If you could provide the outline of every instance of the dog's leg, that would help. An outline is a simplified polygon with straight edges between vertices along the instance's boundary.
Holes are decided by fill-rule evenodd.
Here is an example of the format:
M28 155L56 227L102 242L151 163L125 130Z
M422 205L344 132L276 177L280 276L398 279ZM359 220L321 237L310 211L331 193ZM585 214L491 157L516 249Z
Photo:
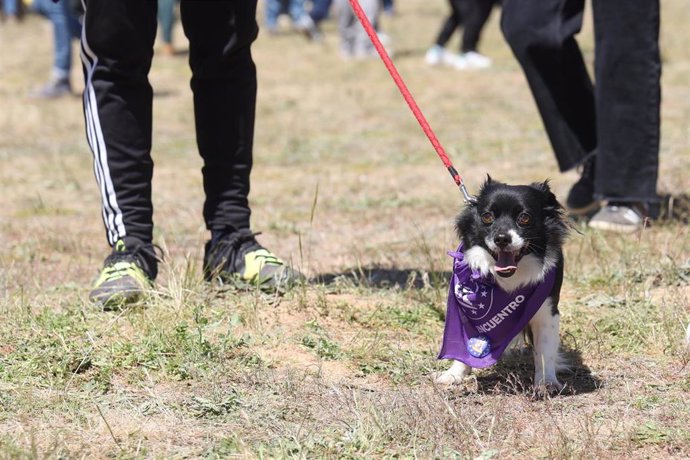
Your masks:
M434 374L434 381L439 384L448 385L459 383L466 377L470 375L472 368L464 363L454 360L452 365L448 370Z
M536 389L540 391L545 390L549 393L557 393L563 389L563 385L557 380L556 373L557 367L559 360L559 346L560 342L559 333L559 323L560 317L558 314L554 315L552 311L552 301L549 297L530 321L529 325L532 331L534 343L533 344L534 350L535 372L534 385Z

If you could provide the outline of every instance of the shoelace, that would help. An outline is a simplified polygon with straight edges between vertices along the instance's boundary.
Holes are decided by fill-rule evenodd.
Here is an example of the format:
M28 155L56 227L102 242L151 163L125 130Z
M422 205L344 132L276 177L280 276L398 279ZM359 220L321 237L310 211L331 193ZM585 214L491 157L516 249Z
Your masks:
M268 254L261 254L263 253L256 254L256 258L263 259L265 265L272 265L279 266L283 265L283 264L278 257L273 254L269 252Z
M150 277L154 277L148 262L146 256L150 257L157 261L163 261L163 251L160 246L153 244L147 245L138 245L131 249L127 249L123 251L114 251L106 257L104 264L106 272L109 278L117 275L121 275L129 269L125 267L116 268L117 263L124 261L128 262L133 259L138 266Z

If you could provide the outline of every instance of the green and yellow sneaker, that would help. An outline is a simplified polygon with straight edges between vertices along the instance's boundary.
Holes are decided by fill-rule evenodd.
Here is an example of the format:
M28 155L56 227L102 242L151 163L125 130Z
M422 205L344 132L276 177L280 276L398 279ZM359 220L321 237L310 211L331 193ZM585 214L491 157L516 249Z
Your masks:
M246 228L238 231L226 234L216 240L211 240L206 243L204 262L204 276L207 281L218 281L222 283L228 283L253 286L269 292L283 291L304 278L300 272L290 267L282 260L268 250L262 247L255 239L256 235Z
M88 297L91 301L100 305L105 309L116 309L139 300L144 292L153 286L153 281L157 274L157 259L152 244L137 244L131 250L127 248L123 240L118 240L109 256L105 259L104 266Z

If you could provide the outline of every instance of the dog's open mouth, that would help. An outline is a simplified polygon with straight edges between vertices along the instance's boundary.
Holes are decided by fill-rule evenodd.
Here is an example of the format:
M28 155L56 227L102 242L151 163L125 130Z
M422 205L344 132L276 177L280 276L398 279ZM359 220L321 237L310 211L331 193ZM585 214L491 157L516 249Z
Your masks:
M495 269L497 274L502 277L507 278L512 276L516 272L518 263L526 252L526 246L523 246L520 250L514 251L499 251L493 255L496 260Z

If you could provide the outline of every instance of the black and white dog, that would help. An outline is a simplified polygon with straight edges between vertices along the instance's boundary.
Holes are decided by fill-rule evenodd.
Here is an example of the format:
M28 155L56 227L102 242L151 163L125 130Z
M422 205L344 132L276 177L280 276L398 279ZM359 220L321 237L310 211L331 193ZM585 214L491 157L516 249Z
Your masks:
M534 384L537 389L556 392L564 388L555 375L561 367L558 306L564 266L562 246L569 229L563 209L550 189L548 181L529 185L507 185L487 177L475 202L468 205L456 219L456 229L462 244L455 256L454 272L456 277L452 280L444 343L440 358L454 360L451 368L434 376L437 383L448 384L458 382L470 373L473 367L486 367L493 364L514 337L492 337L491 333L502 327L507 330L512 327L511 335L523 330L531 341L535 365ZM533 297L538 303L535 307L525 307L532 297L523 290L540 290L544 291L541 296ZM486 306L499 302L498 290L507 298L489 314ZM464 341L453 339L452 334L464 336ZM457 351L448 351L453 340ZM483 280L489 280L487 285L476 284ZM448 324L454 320L459 321L462 325ZM515 326L500 324L515 321ZM480 298L473 304L467 299ZM462 313L454 314L455 305ZM493 356L493 361L484 361Z

